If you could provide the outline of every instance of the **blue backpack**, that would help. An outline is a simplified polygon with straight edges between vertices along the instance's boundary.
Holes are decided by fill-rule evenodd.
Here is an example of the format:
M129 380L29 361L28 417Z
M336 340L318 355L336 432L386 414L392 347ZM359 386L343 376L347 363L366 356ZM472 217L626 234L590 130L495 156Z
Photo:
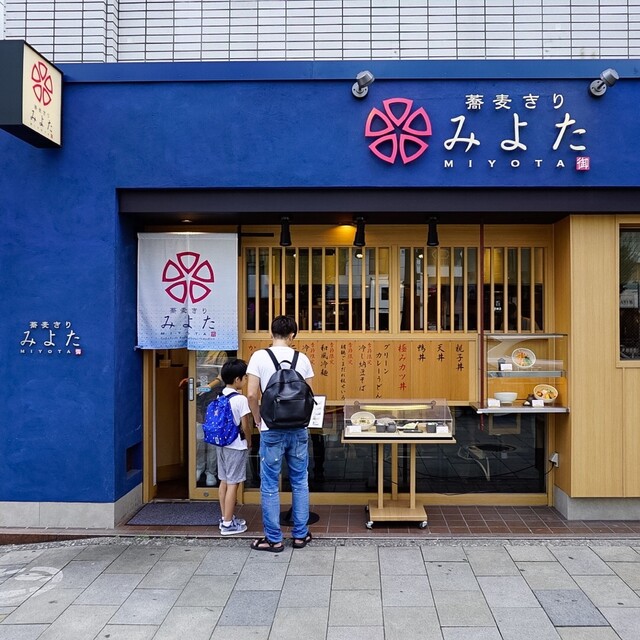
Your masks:
M235 424L234 418L229 399L238 394L236 391L227 395L222 394L208 405L203 425L204 437L204 442L222 447L229 445L237 438L240 432L239 425Z

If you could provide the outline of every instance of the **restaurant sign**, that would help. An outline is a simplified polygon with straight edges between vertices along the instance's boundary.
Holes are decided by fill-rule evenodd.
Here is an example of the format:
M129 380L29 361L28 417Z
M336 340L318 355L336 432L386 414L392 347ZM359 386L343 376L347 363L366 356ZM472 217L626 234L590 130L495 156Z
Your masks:
M587 148L588 132L584 122L594 117L590 110L594 106L589 98L579 99L555 91L550 93L548 87L537 87L537 92L510 92L502 90L468 92L458 96L458 101L432 99L424 101L403 97L395 97L382 100L382 105L373 107L366 118L364 133L370 151L378 159L389 164L410 164L426 155L437 165L448 171L460 168L467 170L482 167L491 170L505 164L515 170L525 165L537 169L550 166L556 169L570 168L580 172L591 170L591 161Z
M0 127L10 133L36 147L43 148L61 146L62 85L62 72L24 41L20 40L1 40L0 45Z

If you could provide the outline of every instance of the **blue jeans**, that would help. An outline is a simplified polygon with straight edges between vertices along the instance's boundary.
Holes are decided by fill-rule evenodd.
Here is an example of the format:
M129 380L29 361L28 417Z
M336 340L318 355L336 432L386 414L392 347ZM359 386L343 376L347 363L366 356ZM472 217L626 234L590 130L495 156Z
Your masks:
M280 523L280 500L278 483L284 458L287 463L292 493L292 517L293 523L292 536L296 539L302 539L308 534L309 504L308 473L308 431L304 428L298 429L282 429L261 431L260 451L261 503L265 536L270 541L276 543L283 539Z

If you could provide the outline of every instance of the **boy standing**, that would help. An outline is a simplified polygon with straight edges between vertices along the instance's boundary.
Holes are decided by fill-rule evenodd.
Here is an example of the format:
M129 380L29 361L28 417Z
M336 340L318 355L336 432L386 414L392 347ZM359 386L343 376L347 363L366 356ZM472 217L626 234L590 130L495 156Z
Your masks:
M223 395L230 396L229 401L235 424L240 426L239 434L235 440L225 447L217 447L219 487L219 498L222 517L220 523L220 531L222 535L231 535L245 532L247 528L246 521L235 517L234 513L236 502L238 485L246 479L246 468L251 440L251 427L249 419L250 410L247 398L240 393L246 377L247 364L243 360L235 359L224 364L221 371L221 378L226 386L222 391Z

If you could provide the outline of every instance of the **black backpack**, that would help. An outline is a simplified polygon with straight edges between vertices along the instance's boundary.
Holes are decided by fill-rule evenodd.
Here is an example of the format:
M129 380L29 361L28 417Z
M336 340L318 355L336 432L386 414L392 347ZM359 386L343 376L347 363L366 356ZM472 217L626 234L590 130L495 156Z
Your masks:
M298 358L299 352L295 351L292 361L282 361L290 364L290 369L282 369L280 364L273 354L270 349L266 349L275 366L276 370L269 380L262 394L260 410L261 416L269 429L305 428L309 424L315 402L312 390L300 373L295 370Z

